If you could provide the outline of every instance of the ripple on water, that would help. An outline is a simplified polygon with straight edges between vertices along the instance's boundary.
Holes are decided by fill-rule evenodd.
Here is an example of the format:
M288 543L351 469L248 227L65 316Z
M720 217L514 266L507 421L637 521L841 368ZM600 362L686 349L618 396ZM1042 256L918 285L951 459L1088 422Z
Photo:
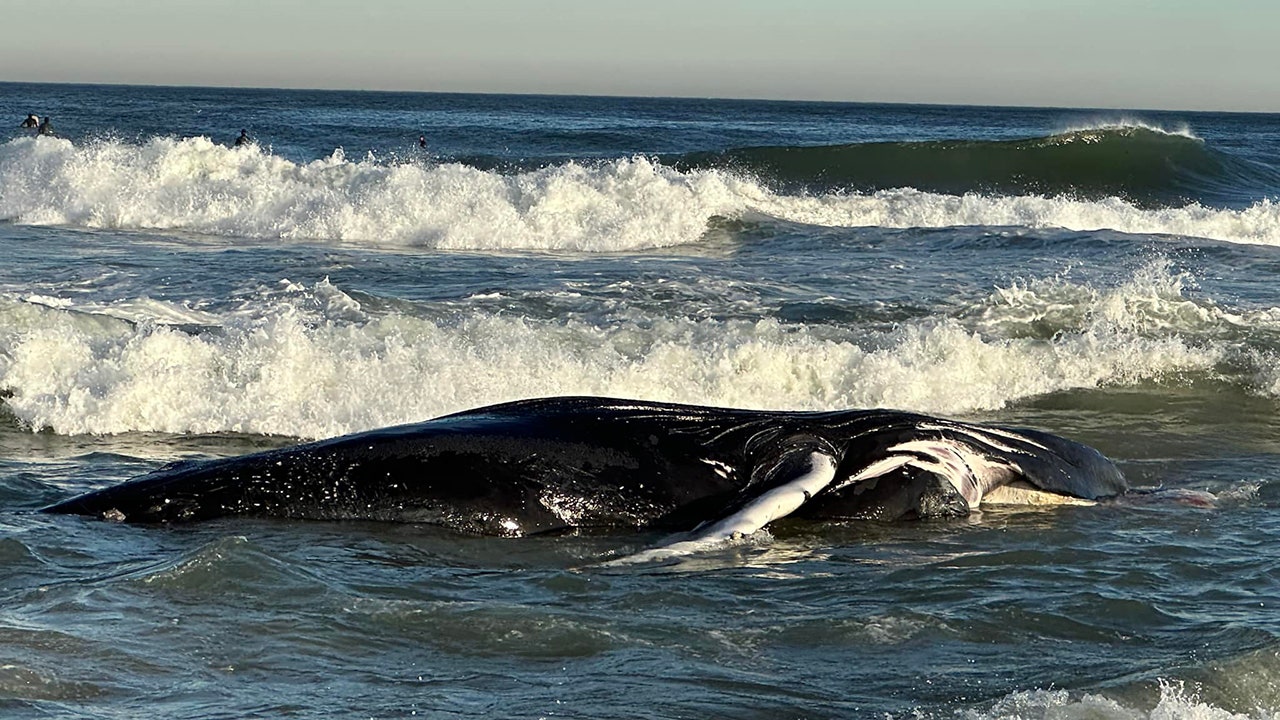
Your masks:
M220 537L184 554L176 560L168 561L136 574L130 581L147 587L190 596L194 599L209 597L223 598L229 594L244 594L267 599L280 596L292 596L301 593L313 598L329 588L325 583L293 561L273 555L246 537L237 535Z
M56 671L50 668L31 665L8 663L0 663L0 698L34 701L36 700L55 701L86 700L104 695L106 691L100 686L94 683L62 678Z
M483 656L492 655L538 658L574 658L594 656L631 643L627 638L620 636L614 622L606 618L505 602L392 600L366 597L352 599L343 610L352 629L363 629L376 636L413 640L452 653Z

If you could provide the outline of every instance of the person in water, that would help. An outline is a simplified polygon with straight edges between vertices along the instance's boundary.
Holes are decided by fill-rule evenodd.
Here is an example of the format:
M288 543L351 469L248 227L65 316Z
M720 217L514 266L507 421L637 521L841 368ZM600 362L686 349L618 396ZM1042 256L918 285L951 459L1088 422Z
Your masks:
M37 131L39 135L47 135L51 136L55 134L54 129L51 123L51 117L47 116L39 123Z
M32 129L38 128L41 119L35 114L29 114L19 127L23 128Z
M420 148L425 150L427 147L425 136L420 136L418 140L418 144Z
M249 144L252 142L251 138L247 135L247 131L245 129L241 129L239 137L237 137L233 145L237 147Z

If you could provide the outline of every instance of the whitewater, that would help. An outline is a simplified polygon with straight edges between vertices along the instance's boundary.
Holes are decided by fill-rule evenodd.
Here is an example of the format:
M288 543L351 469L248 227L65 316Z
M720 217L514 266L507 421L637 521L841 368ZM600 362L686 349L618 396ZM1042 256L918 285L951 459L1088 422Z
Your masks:
M1176 235L1267 245L1280 244L1280 209L1267 198L1240 209L1211 208L1200 204L1148 210L1116 197L1096 201L1040 196L941 195L905 187L865 193L839 191L816 195L785 195L772 191L764 180L720 170L682 172L643 156L561 164L508 174L430 158L349 160L342 149L304 164L284 159L259 146L225 147L205 138L152 138L140 145L109 139L78 146L67 140L31 137L15 139L0 147L1 218L20 223L131 230L169 230L229 237L479 250L572 250L586 252L628 251L699 243L714 219L766 218L826 227L894 227L1008 226Z
M41 296L0 298L0 337L8 351L0 361L0 385L15 390L7 406L27 426L66 434L142 432L189 433L234 432L321 438L409 422L521 397L561 394L613 395L671 401L692 397L720 406L807 409L899 406L942 415L992 410L1034 395L1159 378L1172 373L1209 372L1243 349L1200 341L1243 323L1280 333L1280 317L1237 318L1185 299L1180 280L1159 264L1106 294L1052 280L1002 288L949 316L903 323L868 336L864 330L816 329L770 319L665 318L638 325L621 318L533 319L477 310L439 319L369 312L326 279L310 287L289 283L262 291L275 297L265 306L218 315L183 308L50 305ZM1262 393L1276 393L1275 357L1268 352L1253 359L1245 386ZM1019 331L1031 322L1049 324L1035 337Z

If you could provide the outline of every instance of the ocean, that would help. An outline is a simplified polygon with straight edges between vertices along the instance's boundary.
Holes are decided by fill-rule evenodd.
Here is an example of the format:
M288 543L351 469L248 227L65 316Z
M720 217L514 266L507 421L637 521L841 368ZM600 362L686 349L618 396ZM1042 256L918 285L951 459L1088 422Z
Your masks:
M1191 720L1280 716L1280 115L705 100L9 84L0 92L0 324L0 714L7 718L778 718ZM1117 462L1133 485L1213 492L1216 508L1150 505L985 510L961 521L781 523L727 547L666 564L610 567L599 561L654 545L662 536L626 533L490 539L408 524L231 519L179 527L132 526L35 512L44 505L188 458L222 457L407 422L517 398L574 394L792 411L884 407L1048 430L1095 446ZM57 136L37 137L17 126L28 113L51 116ZM256 143L232 147L242 127Z

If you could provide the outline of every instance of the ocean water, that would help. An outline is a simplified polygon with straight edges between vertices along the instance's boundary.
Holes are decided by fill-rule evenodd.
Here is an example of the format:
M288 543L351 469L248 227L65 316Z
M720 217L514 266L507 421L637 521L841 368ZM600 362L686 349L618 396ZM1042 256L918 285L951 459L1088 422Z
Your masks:
M0 716L19 718L404 717L1150 719L1278 718L1280 704L1280 116L708 100L459 95L0 84L0 247ZM400 423L514 398L590 394L754 408L809 409L889 407L1046 429L1093 445L1117 461L1134 486L1208 490L1220 498L1214 509L1161 505L988 510L959 522L811 524L784 521L735 545L664 566L604 567L599 562L659 540L627 533L499 540L412 525L233 520L168 529L35 513L40 506L186 458L225 456ZM35 137L15 127L28 112L52 116L57 137ZM242 127L257 144L230 147Z

